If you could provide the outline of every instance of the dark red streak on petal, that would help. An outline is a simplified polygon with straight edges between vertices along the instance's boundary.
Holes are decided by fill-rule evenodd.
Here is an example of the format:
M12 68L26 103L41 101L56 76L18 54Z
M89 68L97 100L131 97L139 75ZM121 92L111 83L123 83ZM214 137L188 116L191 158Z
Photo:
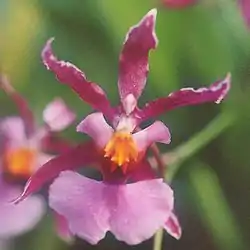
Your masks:
M184 88L178 91L172 93L166 97L160 98L148 103L142 110L138 111L138 115L140 118L140 122L147 119L157 116L163 113L180 107L187 106L196 105L208 102L220 103L225 96L228 92L230 88L230 82L231 78L229 73L226 78L222 81L218 81L214 83L208 87L203 87L198 89L188 88Z
M89 104L95 109L104 113L109 119L113 119L113 111L107 98L105 93L101 87L95 83L88 81L84 73L74 65L68 62L62 61L57 59L53 53L51 45L54 39L53 38L48 40L42 52L42 58L43 62L48 69L54 72L58 80L62 83L69 85L80 97L83 100Z
M118 84L120 96L122 100L129 94L133 94L136 99L140 96L145 86L148 72L148 55L150 50L156 48L157 44L157 40L155 30L156 9L153 9L143 18L139 24L131 28L127 35L123 48L121 52L119 64L119 77Z

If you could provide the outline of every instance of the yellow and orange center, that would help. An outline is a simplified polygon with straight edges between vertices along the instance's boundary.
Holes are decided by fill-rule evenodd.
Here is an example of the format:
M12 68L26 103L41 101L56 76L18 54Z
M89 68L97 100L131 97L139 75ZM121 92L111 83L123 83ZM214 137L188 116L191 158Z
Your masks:
M36 155L36 151L33 150L28 148L18 148L20 149L11 150L7 151L4 156L4 161L5 171L10 174L14 176L24 177L28 177L32 174L34 166Z
M121 167L128 164L129 162L133 162L137 160L138 156L138 150L134 140L131 134L127 132L119 131L120 132L115 132L111 139L110 140L104 148L105 154L104 156L110 158L112 162Z

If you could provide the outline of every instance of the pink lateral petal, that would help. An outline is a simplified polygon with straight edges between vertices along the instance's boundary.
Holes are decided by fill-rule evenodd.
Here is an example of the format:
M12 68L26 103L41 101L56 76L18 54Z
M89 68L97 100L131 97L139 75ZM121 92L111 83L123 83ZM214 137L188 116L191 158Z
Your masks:
M61 131L68 127L68 126L72 124L76 117L75 113L68 108L65 103L61 98L55 98L54 100L47 105L43 112L43 119L44 121L49 127L52 131Z
M107 200L108 200L107 204L110 210L110 230L118 240L123 241L130 245L138 244L150 238L155 234L157 230L164 226L165 221L169 216L173 208L173 204L174 202L172 189L165 183L163 183L162 179L155 179L151 180L147 180L125 185L116 186L110 185L106 191Z
M155 142L166 143L164 144L169 144L171 140L171 137L169 129L167 128L165 124L159 121L156 121L150 126L134 134L133 133L133 137L139 150L139 151L143 151L147 149L149 146Z
M105 194L102 182L98 182L87 178L77 173L69 171L66 171L61 173L59 177L54 182L50 187L49 198L49 205L56 211L64 216L68 222L71 233L80 237L92 244L97 244L103 237L104 239L106 233L109 228L108 223L108 219L109 213L106 204L106 200L102 198Z
M1 120L0 123L0 134L6 138L8 147L14 148L24 144L23 143L26 141L25 127L24 126L23 119L22 119L19 117L8 117L6 118Z
M118 240L124 241L131 245L138 244L145 240L150 238L159 228L163 227L173 208L173 192L171 188L160 179L156 179L147 181L142 181L126 185L112 185L87 178L71 171L64 171L54 182L50 188L49 203L52 208L62 215L68 220L70 229L72 233L84 239L90 243L95 244L103 238L108 230L112 232Z
M250 1L248 0L239 0L238 2L243 18L247 27L250 29Z
M6 238L15 237L19 235L27 232L34 228L40 220L44 214L46 209L45 202L43 198L39 196L34 196L30 197L21 204L16 205L9 202L16 197L20 192L20 188L11 186L5 183L1 179L0 188L0 218L1 223L0 230L0 238Z
M171 8L176 8L176 9L180 8L184 8L192 6L198 2L198 0L162 0L162 4L166 7Z
M80 97L83 100L89 104L94 108L104 113L108 118L112 119L113 115L113 111L107 98L105 93L101 87L95 83L91 82L87 80L85 74L78 68L74 65L69 62L62 61L57 59L53 53L51 45L54 39L55 38L50 38L47 42L42 52L42 58L43 62L47 69L53 71L60 82L69 85Z
M102 113L93 113L89 115L77 126L77 132L81 132L89 135L94 141L98 146L101 149L105 147L112 135L114 131L112 127L108 125L104 118Z
M122 51L121 51L119 63L119 77L118 84L121 101L124 102L125 98L131 93L137 100L142 92L145 86L149 69L148 60L149 51L156 48L158 41L155 32L155 26L157 11L156 9L153 9L148 12L138 24L130 28L130 29L125 39Z
M177 239L177 240L181 238L182 232L182 230L179 222L178 219L174 213L171 213L171 214L164 226L164 229L172 236Z
M28 105L26 101L14 88L10 83L8 79L5 75L0 75L0 85L3 89L12 99L15 103L23 120L25 125L25 129L28 134L30 134L33 132L35 128L35 124L33 114Z
M73 235L71 234L67 220L61 215L56 212L52 213L54 214L55 221L56 231L59 237L63 240L69 243L73 241Z
M90 143L81 144L58 156L53 158L42 166L30 177L25 186L22 194L13 201L14 203L18 203L26 198L26 197L39 190L45 183L50 181L59 175L61 171L69 170L73 170L87 165L96 161L97 159L97 153L95 147L92 142L88 142Z
M184 88L170 94L166 97L160 98L154 101L148 103L141 111L141 121L148 119L179 107L186 106L195 105L204 103L209 102L214 102L218 104L222 101L227 94L230 88L231 82L231 76L229 73L224 80L218 81L214 83L208 87L203 87L198 89L188 88Z

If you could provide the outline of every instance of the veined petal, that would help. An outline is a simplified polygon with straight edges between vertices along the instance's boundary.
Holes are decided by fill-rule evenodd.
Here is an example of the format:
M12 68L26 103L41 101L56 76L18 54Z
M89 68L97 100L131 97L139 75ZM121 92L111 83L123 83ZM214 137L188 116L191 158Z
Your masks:
M93 108L98 110L104 113L107 117L112 118L113 114L113 111L107 98L105 93L100 86L95 83L88 81L84 73L78 68L74 65L69 62L62 61L57 59L53 53L51 45L54 39L52 38L47 41L47 42L42 52L42 58L43 62L47 68L49 70L53 71L60 82L68 85L79 95L81 99L90 104Z
M76 115L67 107L64 101L60 98L55 98L54 100L47 105L43 112L43 119L52 131L59 131L63 130L69 126L75 119Z
M153 9L148 12L138 24L130 28L130 29L125 39L123 48L120 55L119 68L119 78L118 83L119 91L122 103L123 103L127 96L131 93L137 100L142 92L145 86L149 69L148 60L149 51L156 48L157 44L157 38L155 32L155 25L157 10Z
M168 144L170 143L171 139L170 131L169 130L164 123L160 122L161 121L156 121L150 126L132 135L138 147L139 151L143 151L147 149L152 143L157 142Z
M172 236L177 239L181 239L180 238L182 234L182 230L179 222L178 219L174 213L171 213L170 217L169 217L164 226L164 229Z
M242 15L244 19L245 23L249 29L250 27L250 1L248 0L238 0L238 1Z
M110 138L111 138L114 131L112 127L108 125L103 116L103 114L98 112L99 113L93 113L87 116L77 127L77 132L81 132L89 135L94 141L98 146L99 148L103 149L108 142Z
M1 227L0 228L0 238L7 238L14 237L27 232L35 227L42 217L45 211L45 202L42 197L38 196L34 196L30 197L22 203L18 205L12 204L9 202L13 199L20 193L20 189L16 187L11 186L7 184L4 184L1 180L0 201Z
M117 239L132 245L137 244L151 237L159 228L163 227L166 220L168 219L173 208L173 193L170 187L160 179L136 182L132 184L122 185L109 184L92 180L71 171L64 171L54 182L50 188L49 203L52 208L67 218L71 232L86 240L91 244L95 244L104 237L107 231L111 231Z
M140 118L141 116L141 121L148 119L166 112L179 107L186 106L195 105L210 102L220 103L224 98L227 94L230 88L231 82L231 76L229 73L224 80L218 81L214 83L208 87L203 87L198 89L188 88L184 88L170 94L166 97L160 98L154 101L148 103L141 111Z
M148 239L154 235L158 229L162 227L172 211L174 202L172 189L161 179L153 179L120 186L109 186L107 191L106 189L108 203L111 214L110 219L110 230L118 240L123 241L131 245L139 244L143 241Z
M14 88L10 83L8 79L5 75L0 75L0 85L3 89L12 99L15 103L17 107L25 125L25 131L29 134L30 134L34 131L35 127L35 124L33 114L28 105L26 101Z
M62 171L67 170L73 170L87 165L96 161L97 157L95 147L92 142L88 142L90 143L81 144L58 156L53 158L38 169L30 178L27 182L24 189L23 193L12 202L18 203L26 198L26 197L39 190L45 183L50 181L54 178L58 176Z
M9 147L18 147L23 144L26 139L25 129L23 121L24 120L19 117L7 117L9 118L2 119L0 122L0 132L5 138L6 136L7 142Z
M106 233L109 228L108 220L109 214L108 208L106 206L106 200L102 197L105 195L102 183L87 178L71 171L66 171L61 173L59 177L54 182L50 187L49 198L49 203L52 208L66 218L69 224L70 231L74 234L84 239L92 244L97 244L103 237L104 239Z

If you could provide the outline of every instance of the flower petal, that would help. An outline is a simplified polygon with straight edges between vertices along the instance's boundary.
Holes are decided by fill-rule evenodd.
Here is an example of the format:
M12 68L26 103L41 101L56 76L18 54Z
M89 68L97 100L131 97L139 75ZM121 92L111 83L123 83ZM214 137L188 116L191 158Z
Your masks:
M24 143L26 139L25 129L23 121L20 117L9 117L0 121L0 131L1 135L5 137L7 140L8 146L11 147L18 147Z
M74 234L84 239L90 243L95 244L103 238L104 238L108 228L108 219L109 213L106 206L104 197L103 183L92 180L71 171L65 171L58 177L50 187L49 198L49 204L53 209L64 216L68 220L70 231Z
M87 165L96 161L97 157L95 147L92 142L89 143L81 144L62 154L57 157L55 157L46 163L37 170L30 178L27 182L24 189L23 193L12 202L17 203L23 200L28 196L37 191L47 182L51 181L51 180L59 175L61 171L68 170L73 170Z
M119 66L119 75L118 86L122 103L130 93L137 99L138 99L142 92L145 86L148 72L149 68L148 61L148 55L150 50L156 48L157 44L157 38L155 32L155 25L157 10L153 9L148 12L138 24L130 28L130 29L125 39L123 48L121 52Z
M171 214L164 226L164 229L172 236L177 239L181 239L180 238L182 234L182 230L179 222L178 219L174 213L171 213Z
M168 111L179 107L186 106L195 105L210 102L220 103L229 91L231 82L231 76L232 75L228 74L225 79L216 82L209 86L208 88L204 87L198 89L188 88L184 88L170 94L166 97L160 98L147 104L141 111L141 121L145 120L150 118L161 114Z
M240 8L241 12L244 19L245 23L249 29L250 27L250 1L248 0L240 0L238 1Z
M139 150L139 151L143 151L147 149L152 143L157 142L168 144L170 143L171 139L170 131L169 130L164 123L160 122L161 121L156 121L150 126L132 135L136 143Z
M0 198L0 209L1 221L0 234L0 238L5 238L14 237L24 233L34 228L42 217L45 211L45 202L42 197L38 196L34 196L30 197L21 204L16 205L9 202L16 197L20 193L20 189L3 183L1 183Z
M168 218L173 208L173 193L170 187L159 179L144 181L126 185L112 185L92 180L73 172L65 171L57 178L51 186L49 198L50 206L68 220L70 229L73 233L93 244L95 244L104 237L108 229L114 234L117 239L132 245L137 244L151 237L159 228L163 227L165 222Z
M55 98L54 100L47 105L43 112L43 119L52 131L59 131L63 130L67 127L74 121L76 116L66 105L64 101L60 98Z
M88 134L101 149L105 147L112 135L114 131L112 127L108 125L103 116L103 114L98 112L99 113L93 113L87 116L77 127L77 132L82 132Z
M63 240L67 242L71 242L73 241L73 237L69 229L68 223L66 219L61 215L55 212L54 213L54 214L56 229L58 236Z
M142 181L131 184L116 186L109 185L106 191L107 201L108 199L107 205L109 206L111 215L110 220L110 231L114 234L117 239L125 242L131 245L139 244L143 241L148 239L154 235L159 228L163 227L164 223L168 218L173 208L173 193L171 188L165 183L163 183L162 179L154 179L152 180Z
M4 90L12 99L15 103L19 111L21 118L22 116L23 121L25 124L25 129L28 134L30 134L34 131L35 127L35 124L33 114L28 105L26 101L14 88L10 83L8 79L5 75L0 75L0 84L1 86Z
M54 54L52 50L51 45L54 39L52 38L47 41L47 42L42 52L42 58L43 62L47 68L49 70L53 71L57 77L59 81L70 86L80 97L83 100L88 103L94 108L104 113L108 117L112 119L113 111L107 98L105 93L100 86L95 83L91 82L87 80L85 75L82 71L72 64L68 62L58 60Z

